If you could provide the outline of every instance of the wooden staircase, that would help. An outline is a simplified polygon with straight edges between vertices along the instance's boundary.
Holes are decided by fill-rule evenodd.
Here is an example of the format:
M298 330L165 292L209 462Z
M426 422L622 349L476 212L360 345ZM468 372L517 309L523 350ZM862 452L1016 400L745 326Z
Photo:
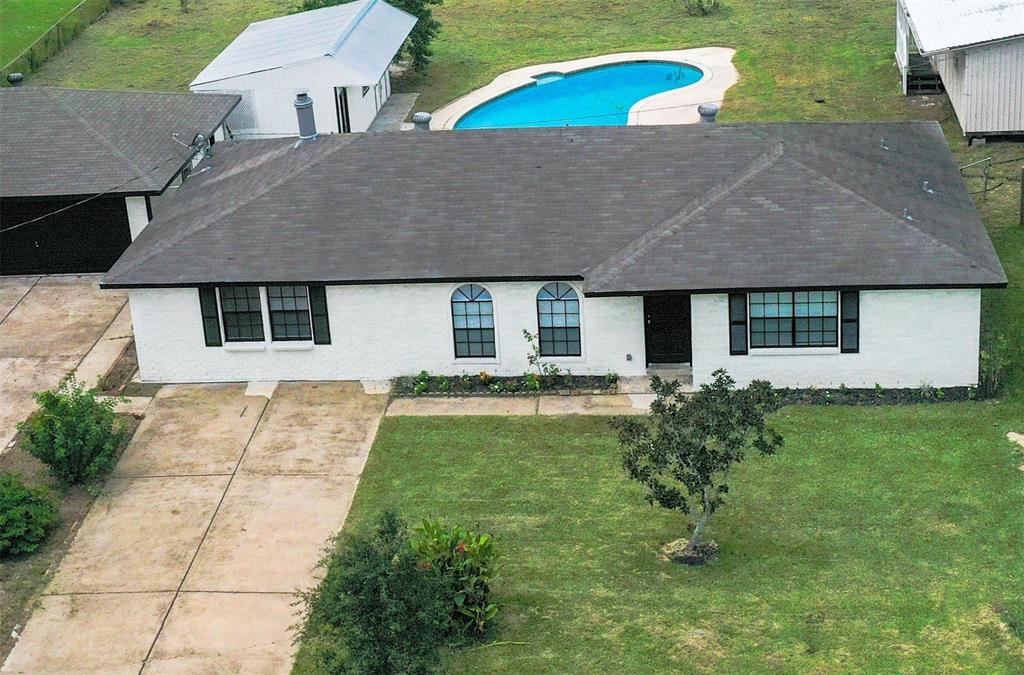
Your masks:
M909 63L907 75L907 95L921 95L940 94L944 92L944 86L939 74L934 68L928 58L912 52L909 56Z

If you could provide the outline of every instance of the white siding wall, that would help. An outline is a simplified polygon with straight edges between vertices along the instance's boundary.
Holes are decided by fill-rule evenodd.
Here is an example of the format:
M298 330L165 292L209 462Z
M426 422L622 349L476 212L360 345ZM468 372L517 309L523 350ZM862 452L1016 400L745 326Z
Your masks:
M960 290L863 291L860 295L860 353L840 354L838 349L786 350L752 350L745 356L731 356L729 352L728 295L699 295L692 298L694 378L696 384L708 381L713 370L724 366L741 385L755 379L765 379L780 387L834 386L872 387L876 384L893 388L913 388L925 383L938 387L973 385L977 383L980 321L980 290Z
M142 289L129 292L141 377L148 382L195 382L269 380L380 379L426 370L443 374L488 372L515 376L528 370L527 345L521 334L523 328L537 332L535 296L542 283L512 282L485 284L494 298L498 358L489 360L454 359L449 297L459 284L423 284L326 287L332 343L295 350L295 343L283 343L281 350L269 343L258 346L259 351L230 351L232 347L205 347L197 289ZM623 375L642 374L645 370L642 298L588 298L581 303L583 354L580 358L551 359L578 374L602 374L613 371Z
M1024 38L977 48L938 54L933 59L964 133L1018 133L1024 131Z
M294 136L299 133L294 104L297 93L306 92L313 100L313 107L317 128L320 133L338 133L338 125L335 98L335 87L344 84L330 79L330 72L311 66L287 68L241 76L193 87L191 91L213 93L250 92L246 97L250 101L255 114L257 127L251 135L268 136ZM361 94L361 86L348 87L351 125L351 132L365 131L376 116L374 89L372 85L365 99ZM241 137L246 136L245 130L233 129Z
M125 197L131 239L134 240L149 223L148 211L146 203L146 198L141 196Z

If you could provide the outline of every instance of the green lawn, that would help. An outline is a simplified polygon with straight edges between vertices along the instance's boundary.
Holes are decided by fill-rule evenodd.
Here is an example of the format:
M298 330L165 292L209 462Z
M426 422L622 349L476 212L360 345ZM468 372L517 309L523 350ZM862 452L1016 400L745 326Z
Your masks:
M44 33L67 12L77 5L80 0L0 0L0 66L5 65L17 56Z
M682 518L647 505L619 467L615 438L604 418L387 418L382 426L361 481L346 529L360 527L384 508L396 508L411 518L441 514L496 534L504 552L503 576L495 591L504 608L488 647L446 655L445 672L764 672L772 669L785 672L1020 672L1024 665L1024 641L1005 630L996 607L1011 607L1024 621L1024 484L1005 432L1024 421L1024 403L976 403L896 408L785 408L774 420L788 442L778 457L750 460L737 471L728 503L710 529L723 551L711 566L692 568L657 560L658 546L682 535Z
M716 45L736 47L741 82L730 92L723 115L725 119L860 119L917 116L922 113L898 95L898 80L893 62L894 6L892 0L729 0L717 16L697 18L686 15L679 0L614 0L596 3L591 0L450 0L434 11L444 25L426 78L409 77L396 88L422 92L419 106L430 111L488 81L503 71L526 65L626 50L683 48ZM190 13L182 13L178 0L141 0L121 6L80 35L63 53L49 61L33 78L33 82L90 87L114 86L147 89L181 89L251 21L289 12L295 0L192 0ZM825 104L814 103L815 96L825 96Z

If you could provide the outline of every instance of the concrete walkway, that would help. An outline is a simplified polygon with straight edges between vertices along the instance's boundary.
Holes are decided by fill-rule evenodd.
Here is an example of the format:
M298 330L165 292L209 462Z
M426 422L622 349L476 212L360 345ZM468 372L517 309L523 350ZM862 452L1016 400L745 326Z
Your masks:
M722 103L727 90L738 81L738 73L731 61L736 50L720 47L707 47L692 49L618 53L567 61L534 65L502 73L490 83L435 111L432 116L431 129L453 129L460 118L473 109L497 97L524 86L534 84L536 76L554 72L566 74L586 69L633 61L652 60L674 62L696 66L703 71L703 77L692 85L656 94L636 102L630 110L628 125L688 124L699 122L697 105L708 102Z
M504 396L452 397L430 396L415 398L396 398L389 404L386 416L470 416L489 415L512 416L547 415L637 415L646 413L654 396L647 394L607 394L601 395L562 396L555 395L539 396Z
M391 95L382 107L368 129L370 132L393 131L401 130L402 124L410 113L419 95L418 93L400 93Z
M17 431L15 426L35 410L33 393L53 387L70 371L77 368L80 381L90 386L111 367L131 337L131 322L124 292L101 290L97 286L99 275L61 276L0 277L0 453L4 450Z
M150 673L287 673L295 650L289 626L296 622L295 591L315 584L316 564L328 539L342 527L387 398L365 395L356 383L290 384L264 388L272 397L246 395L245 385L165 386L149 406L144 420L103 493L95 503L1 672Z

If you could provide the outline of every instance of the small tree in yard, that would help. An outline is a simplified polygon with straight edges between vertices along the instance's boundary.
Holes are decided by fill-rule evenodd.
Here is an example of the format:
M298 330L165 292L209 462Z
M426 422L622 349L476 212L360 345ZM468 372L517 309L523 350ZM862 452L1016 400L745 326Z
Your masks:
M441 23L433 17L431 6L442 4L443 0L388 0L390 4L417 17L417 22L397 55L396 60L407 59L410 67L417 72L424 72L433 53L429 45L440 31ZM353 0L302 0L297 11L304 11L345 4Z
M765 417L780 407L779 397L767 381L754 381L746 389L735 389L735 381L723 370L713 372L713 381L688 398L681 391L679 381L666 382L656 376L652 378L652 387L656 395L648 418L623 418L616 420L620 443L624 449L623 464L630 477L645 486L649 503L682 512L689 520L690 537L681 550L672 556L688 563L702 563L718 548L712 543L705 544L702 539L708 521L723 503L731 468L743 460L747 451L753 449L764 455L771 455L783 444L783 438L767 425Z
M21 444L26 451L47 465L62 488L101 478L113 468L117 459L117 450L125 434L118 424L113 410L118 400L114 398L97 399L93 392L85 389L72 375L61 382L57 389L38 392L35 397L40 409L18 427L23 434Z

